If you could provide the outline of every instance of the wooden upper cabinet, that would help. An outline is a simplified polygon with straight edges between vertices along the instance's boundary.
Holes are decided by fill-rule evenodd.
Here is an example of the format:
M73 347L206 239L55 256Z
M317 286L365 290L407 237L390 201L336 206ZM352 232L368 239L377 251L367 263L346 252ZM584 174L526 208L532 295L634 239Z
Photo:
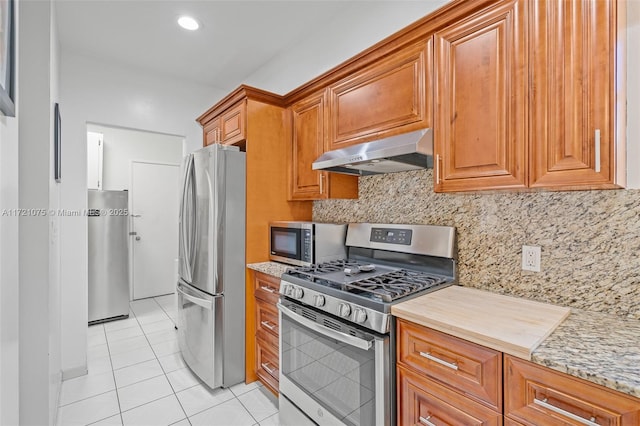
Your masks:
M325 151L326 137L326 128L327 124L325 102L325 91L312 95L291 106L292 122L292 147L290 199L295 200L314 200L332 198L357 198L357 192L358 184L357 177L312 170L312 163Z
M324 91L320 94L314 95L295 104L291 107L293 132L292 141L291 199L315 199L328 198L324 187L327 173L312 170L312 163L324 152L325 128L325 110Z
M231 145L244 141L246 138L246 112L247 108L246 101L241 101L218 116L205 123L203 128L204 134L204 147L216 143Z
M527 114L527 59L525 31L526 4L524 0L502 1L467 18L459 20L435 34L435 89L434 172L435 190L439 192L505 188L522 188L526 186L527 166L526 138Z
M576 1L539 0L530 2L530 37L532 86L531 97L531 170L530 187L557 187L588 186L592 188L611 188L620 183L616 176L616 149L623 150L623 145L616 146L615 114L616 110L615 64L617 17L617 1Z
M329 130L327 150L334 150L358 143L419 129L431 127L432 107L432 39L427 40L404 48L383 59L378 60L359 71L330 86L328 90Z

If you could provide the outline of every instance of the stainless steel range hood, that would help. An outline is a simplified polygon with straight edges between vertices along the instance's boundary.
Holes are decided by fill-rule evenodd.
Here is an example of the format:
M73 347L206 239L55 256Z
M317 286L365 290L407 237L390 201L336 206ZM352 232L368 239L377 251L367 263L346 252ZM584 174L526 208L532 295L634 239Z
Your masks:
M433 142L432 129L424 129L375 141L363 143L332 151L326 152L313 163L312 169L361 176L423 169L433 167Z

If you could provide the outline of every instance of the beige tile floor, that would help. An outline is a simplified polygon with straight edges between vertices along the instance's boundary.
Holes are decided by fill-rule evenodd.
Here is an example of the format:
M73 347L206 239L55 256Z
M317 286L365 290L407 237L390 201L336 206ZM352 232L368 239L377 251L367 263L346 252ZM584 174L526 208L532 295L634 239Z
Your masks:
M227 389L212 390L198 380L184 363L180 355L174 323L177 313L175 294L130 302L130 318L88 327L88 375L63 381L61 388L57 424L61 426L74 425L167 425L250 426L254 425L269 426L278 424L277 399L261 385L256 382L247 385L243 383Z

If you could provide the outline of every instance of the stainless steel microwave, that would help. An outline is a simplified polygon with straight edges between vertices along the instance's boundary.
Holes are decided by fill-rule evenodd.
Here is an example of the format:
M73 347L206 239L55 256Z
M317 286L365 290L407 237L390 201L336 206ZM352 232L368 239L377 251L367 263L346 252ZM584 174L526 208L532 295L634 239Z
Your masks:
M338 224L311 222L304 222L283 221L279 222L271 222L269 226L270 232L270 260L298 266L307 266L327 261L347 258L345 245L347 224Z

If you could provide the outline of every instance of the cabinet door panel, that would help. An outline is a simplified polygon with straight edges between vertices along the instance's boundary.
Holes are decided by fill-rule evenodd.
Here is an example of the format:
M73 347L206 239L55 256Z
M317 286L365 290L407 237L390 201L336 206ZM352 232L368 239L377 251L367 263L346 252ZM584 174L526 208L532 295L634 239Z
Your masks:
M523 0L514 0L500 3L469 18L456 23L435 34L436 77L436 93L434 147L436 157L435 174L435 191L458 191L493 188L517 188L525 186L527 168L526 139L527 90L525 28L525 13Z
M235 106L221 116L220 120L221 142L225 144L232 144L240 142L245 139L245 121L246 103L242 101L239 105Z
M412 425L447 425L454 426L458 425L477 426L502 425L502 415L470 400L430 380L420 376L402 367L398 367L398 396L399 400L398 415L398 422L399 426Z
M432 79L432 39L403 49L387 58L379 61L350 77L329 87L330 128L328 150L334 150L365 141L428 127L431 127L432 93L431 83Z
M607 389L520 359L505 355L505 415L523 424L532 426L541 425L560 426L586 424L575 419L579 418L601 425L619 426L640 424L640 400L621 394L616 393Z
M218 118L204 126L204 146L207 146L216 143L220 142L220 119Z
M293 135L292 158L292 199L320 199L327 198L328 193L325 189L327 173L312 170L312 163L324 152L325 130L324 116L325 118L324 93L304 100L292 106Z
M613 186L615 177L615 104L615 63L616 1L574 1L540 0L531 3L531 48L532 94L531 146L532 164L530 187L557 187L578 185L607 188Z
M263 300L275 306L279 299L279 292L280 280L276 277L256 271L254 274L254 293L256 298Z

